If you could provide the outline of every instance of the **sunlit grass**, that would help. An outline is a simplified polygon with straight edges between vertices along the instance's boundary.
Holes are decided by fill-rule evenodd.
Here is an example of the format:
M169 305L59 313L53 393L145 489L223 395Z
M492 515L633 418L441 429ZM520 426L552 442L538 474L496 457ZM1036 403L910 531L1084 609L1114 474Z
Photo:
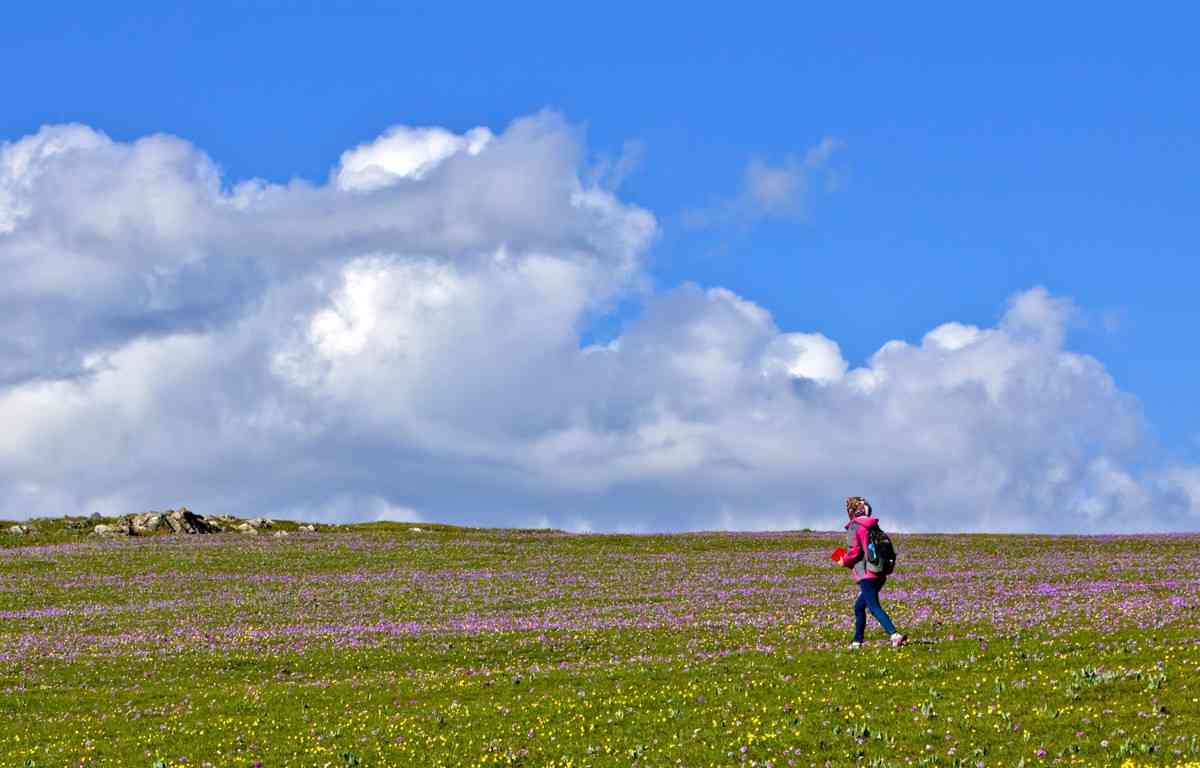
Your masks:
M848 651L854 585L826 556L840 538L834 534L703 534L649 537L577 536L553 532L472 530L392 523L300 533L290 524L288 537L226 535L102 541L43 522L37 533L0 549L0 765L378 766L825 766L1183 765L1200 761L1200 635L1200 582L1192 567L1197 537L897 537L902 565L883 593L885 604L914 643L895 651L872 623L864 651Z

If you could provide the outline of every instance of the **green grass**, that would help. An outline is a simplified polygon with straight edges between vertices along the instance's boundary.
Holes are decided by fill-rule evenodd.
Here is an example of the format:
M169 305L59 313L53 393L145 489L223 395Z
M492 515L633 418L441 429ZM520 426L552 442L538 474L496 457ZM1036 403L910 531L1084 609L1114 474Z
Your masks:
M1196 628L1198 579L1178 568L1194 550L1197 538L897 537L903 569L884 591L884 604L915 642L894 651L871 622L865 650L847 651L853 584L824 557L838 537L823 534L626 537L454 529L442 526L372 525L283 538L224 536L100 542L42 523L38 534L0 557L0 765L430 766L862 766L1173 765L1200 761L1200 635Z

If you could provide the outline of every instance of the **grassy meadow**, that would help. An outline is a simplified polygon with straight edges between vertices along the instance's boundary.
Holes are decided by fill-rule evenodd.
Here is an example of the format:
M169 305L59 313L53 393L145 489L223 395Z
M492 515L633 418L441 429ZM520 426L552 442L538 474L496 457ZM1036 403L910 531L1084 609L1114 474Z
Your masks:
M883 592L884 605L913 642L894 650L871 618L864 650L850 652L854 584L827 556L842 538L834 533L711 534L619 536L378 524L300 532L287 523L288 536L229 534L102 539L43 520L34 534L0 536L0 766L554 766L755 766L1200 766L1200 537L896 536L900 567Z

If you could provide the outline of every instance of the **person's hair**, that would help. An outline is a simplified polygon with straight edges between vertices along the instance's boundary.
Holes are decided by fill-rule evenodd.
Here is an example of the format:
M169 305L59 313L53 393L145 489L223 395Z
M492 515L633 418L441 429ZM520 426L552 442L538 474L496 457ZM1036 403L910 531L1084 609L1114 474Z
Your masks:
M845 505L848 516L852 518L860 516L869 516L872 511L869 503L864 497L858 496L851 496L846 499Z

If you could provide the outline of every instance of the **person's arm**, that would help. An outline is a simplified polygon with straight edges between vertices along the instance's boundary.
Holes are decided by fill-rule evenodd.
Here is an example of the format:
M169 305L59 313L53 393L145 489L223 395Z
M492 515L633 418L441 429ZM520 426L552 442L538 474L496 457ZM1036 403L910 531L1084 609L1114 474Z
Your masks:
M850 568L862 558L865 546L865 528L859 525L855 531L854 542L851 548L842 559L842 566Z

